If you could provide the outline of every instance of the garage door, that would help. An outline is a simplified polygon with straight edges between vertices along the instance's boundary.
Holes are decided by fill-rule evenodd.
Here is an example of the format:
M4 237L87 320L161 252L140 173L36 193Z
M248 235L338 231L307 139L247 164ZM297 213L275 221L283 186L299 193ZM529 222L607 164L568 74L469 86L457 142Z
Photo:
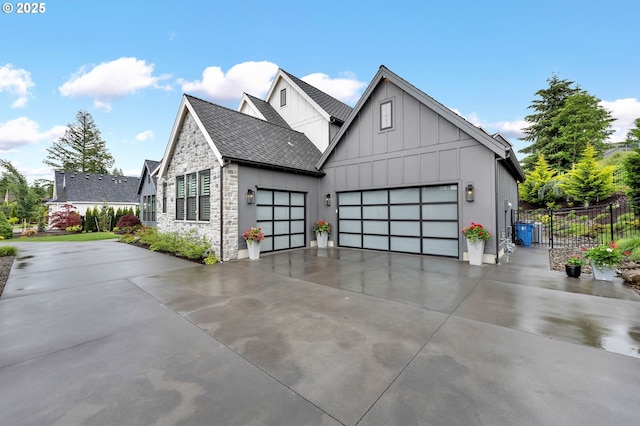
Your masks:
M338 246L382 250L389 251L458 257L459 228L458 223L458 196L457 185L436 186L348 192L338 193Z
M261 246L261 252L272 251L303 247L305 246L305 193L259 189L256 194L257 222L258 226L262 228L265 238Z

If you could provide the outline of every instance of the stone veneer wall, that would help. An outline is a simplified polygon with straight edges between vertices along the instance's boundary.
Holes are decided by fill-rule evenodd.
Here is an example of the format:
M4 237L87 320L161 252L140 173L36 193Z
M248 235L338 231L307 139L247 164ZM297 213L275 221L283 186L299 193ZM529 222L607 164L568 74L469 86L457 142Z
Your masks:
M220 227L221 220L220 215L220 174L222 169L211 148L190 113L187 113L176 142L173 153L169 161L166 176L159 176L157 190L157 227L160 232L184 232L195 228L199 235L207 236L211 240L213 253L223 260L229 260L237 257L238 244L238 204L237 200L238 192L238 167L234 164L225 165L223 173L224 223L224 234L222 238L224 252L220 253L221 242ZM210 169L210 221L175 220L176 209L176 176L202 171ZM167 185L167 212L162 214L162 188L165 181Z

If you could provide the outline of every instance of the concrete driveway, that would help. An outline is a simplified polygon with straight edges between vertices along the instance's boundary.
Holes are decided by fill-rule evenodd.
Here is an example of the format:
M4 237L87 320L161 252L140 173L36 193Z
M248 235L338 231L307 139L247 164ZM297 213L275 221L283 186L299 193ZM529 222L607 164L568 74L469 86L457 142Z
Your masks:
M549 269L545 250L519 248L509 264L472 267L456 260L345 249L303 249L262 256L259 261L241 260L207 267L112 241L89 243L11 243L21 249L0 302L0 424L110 424L278 425L547 424L638 424L637 407L640 402L640 297L618 282L598 282L587 276L575 280Z

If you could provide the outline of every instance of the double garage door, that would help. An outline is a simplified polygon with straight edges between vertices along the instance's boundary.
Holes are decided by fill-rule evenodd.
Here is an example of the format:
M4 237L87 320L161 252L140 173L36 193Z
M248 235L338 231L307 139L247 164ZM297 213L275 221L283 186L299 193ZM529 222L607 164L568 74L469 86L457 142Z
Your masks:
M265 238L261 246L262 252L304 247L305 243L305 194L301 192L280 191L259 189L256 193L257 224L263 231Z
M457 185L436 186L348 192L338 193L338 246L445 256L458 257L459 228L458 223L458 192Z

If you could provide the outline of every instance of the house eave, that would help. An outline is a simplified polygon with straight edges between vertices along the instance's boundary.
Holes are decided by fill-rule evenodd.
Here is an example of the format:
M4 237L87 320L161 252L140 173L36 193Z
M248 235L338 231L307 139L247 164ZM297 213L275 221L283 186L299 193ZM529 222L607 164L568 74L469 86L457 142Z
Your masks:
M309 176L320 177L325 176L324 172L320 170L314 171L294 168L283 166L264 163L254 161L245 159L228 157L224 157L224 163L234 162L240 165L262 169L281 171L288 173L305 175Z

